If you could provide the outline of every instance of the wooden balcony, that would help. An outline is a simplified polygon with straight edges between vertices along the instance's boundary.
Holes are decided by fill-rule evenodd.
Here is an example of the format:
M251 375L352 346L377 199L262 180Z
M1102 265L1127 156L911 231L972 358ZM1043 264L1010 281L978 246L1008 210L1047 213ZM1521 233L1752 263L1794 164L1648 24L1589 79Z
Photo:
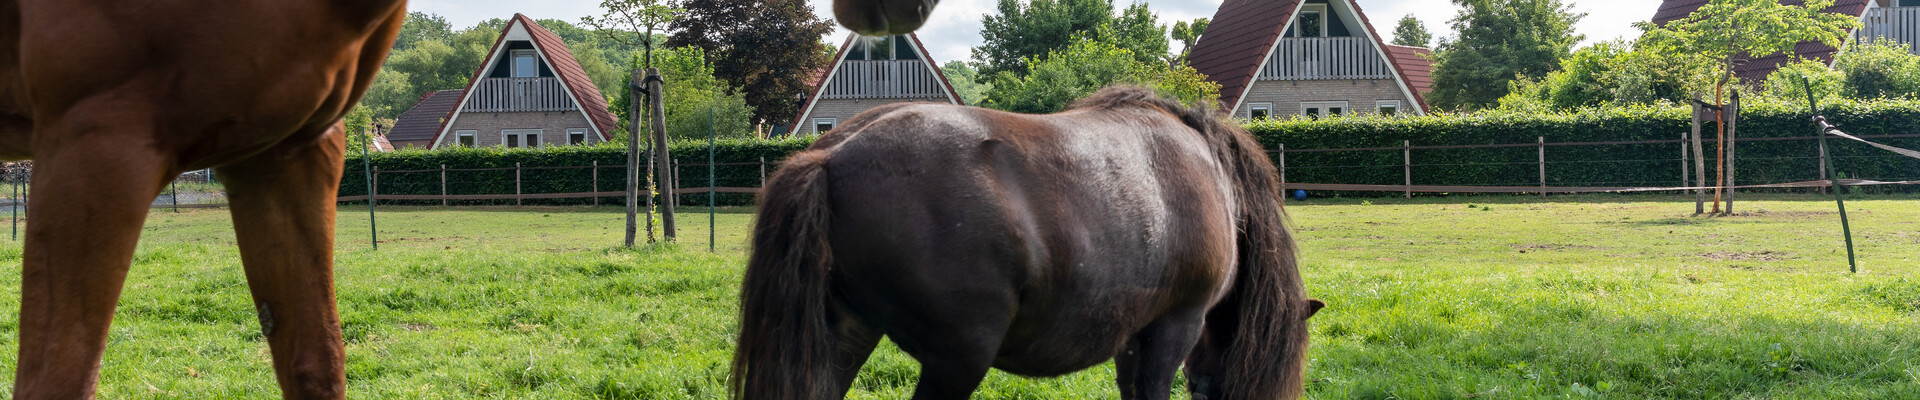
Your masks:
M473 86L473 94L462 110L466 112L523 112L572 111L576 109L573 100L557 77L537 77L535 78L484 78Z
M920 60L849 60L842 63L821 96L830 99L897 98L945 97L939 78Z
M1391 79L1391 70L1368 37L1313 37L1309 38L1281 38L1272 56L1260 71L1259 80L1376 79Z
M1920 54L1912 45L1920 42L1920 7L1879 7L1869 9L1862 20L1863 27L1855 32L1855 39L1860 40L1870 40L1874 38L1886 38L1908 44L1910 53Z

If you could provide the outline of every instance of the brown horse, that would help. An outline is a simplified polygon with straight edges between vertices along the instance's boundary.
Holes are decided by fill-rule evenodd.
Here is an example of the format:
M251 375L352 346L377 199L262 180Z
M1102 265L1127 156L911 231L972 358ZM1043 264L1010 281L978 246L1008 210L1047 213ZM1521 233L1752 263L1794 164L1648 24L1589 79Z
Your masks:
M1140 88L1106 89L1055 115L1024 115L960 106L925 104L891 105L863 113L786 161L760 194L761 207L742 291L740 335L730 384L736 399L840 399L883 335L922 363L915 399L966 399L992 367L1032 377L1062 375L1115 359L1119 388L1126 399L1166 399L1183 360L1195 399L1279 399L1301 395L1308 320L1323 304L1305 296L1279 201L1275 171L1255 140L1235 125L1219 122L1209 108L1191 109Z
M334 199L341 174L345 141L340 119L368 88L403 22L404 0L326 1L218 1L0 0L0 158L36 160L24 253L18 364L13 396L23 399L91 399L110 322L150 203L166 183L183 171L214 167L227 189L245 271L284 397L296 399L335 399L344 397L343 350L332 284Z
M840 24L848 29L860 34L872 36L879 36L910 33L916 30L924 24L940 0L835 0L833 6L835 17Z

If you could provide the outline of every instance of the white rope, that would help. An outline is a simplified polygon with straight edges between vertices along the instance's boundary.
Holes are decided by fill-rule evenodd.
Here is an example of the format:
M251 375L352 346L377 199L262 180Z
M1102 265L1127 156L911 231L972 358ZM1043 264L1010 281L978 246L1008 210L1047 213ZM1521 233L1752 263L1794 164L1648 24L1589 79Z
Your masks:
M1913 158L1920 159L1920 151L1905 149L1876 143L1859 138L1845 133L1836 128L1830 128L1826 131L1837 136L1865 143L1872 146L1893 152Z

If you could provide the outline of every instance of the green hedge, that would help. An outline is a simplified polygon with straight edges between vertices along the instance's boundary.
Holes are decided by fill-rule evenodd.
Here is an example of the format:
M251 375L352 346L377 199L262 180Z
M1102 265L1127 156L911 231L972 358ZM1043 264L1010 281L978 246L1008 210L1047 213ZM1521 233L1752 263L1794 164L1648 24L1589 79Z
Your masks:
M1248 123L1247 128L1270 150L1284 143L1288 149L1399 147L1404 139L1416 146L1534 143L1539 136L1548 142L1593 142L1679 139L1688 128L1687 109L1675 106L1648 106L1547 114L1490 113L1417 117L1352 117L1317 120L1293 119ZM381 170L436 170L418 173L381 173L381 194L439 194L439 166L455 169L557 166L601 165L598 191L623 191L625 178L618 166L625 160L625 148L615 143L595 146L559 147L536 150L492 148L376 153L372 162ZM1679 144L1630 145L1559 146L1547 147L1547 183L1551 186L1680 186ZM1414 184L1530 186L1539 182L1535 147L1487 149L1421 149L1412 151ZM1286 155L1289 182L1396 185L1402 183L1402 153L1398 149L1381 151L1298 152ZM1738 182L1745 184L1802 181L1819 178L1816 141L1807 140L1742 142L1738 147ZM1822 111L1834 124L1855 135L1920 133L1920 100L1837 104ZM1843 176L1882 180L1920 180L1920 162L1855 142L1830 139L1838 170ZM1748 106L1739 125L1741 138L1809 137L1813 134L1803 105L1756 102ZM722 140L715 148L718 163L776 162L812 143L810 138L778 140ZM521 172L524 193L585 192L595 190L589 169L528 170ZM449 172L448 191L454 194L514 194L514 170ZM759 165L717 166L717 186L756 187L762 175ZM341 189L342 196L365 194L361 155L351 154ZM669 150L679 164L706 163L706 142L674 142ZM680 187L706 187L707 167L686 166L679 169ZM750 205L751 194L720 194L718 204ZM1920 138L1876 139L1877 143L1920 149ZM681 195L683 205L707 205L706 194ZM532 204L585 204L591 199L529 200ZM512 204L512 200L460 201L464 204ZM602 198L602 204L618 204L619 198ZM1714 148L1708 143L1709 162ZM1903 187L1879 190L1914 190Z
M1413 146L1535 143L1541 137L1547 142L1600 142L1680 139L1690 126L1687 108L1676 106L1644 106L1588 110L1556 114L1491 113L1403 118L1358 117L1317 120L1297 119L1255 122L1246 126L1270 150L1283 143L1288 149L1398 147L1408 140ZM1548 186L1677 186L1682 184L1679 143L1622 145L1550 146L1546 149ZM1411 153L1414 184L1531 186L1538 184L1537 148L1531 147L1486 149L1415 149ZM1291 182L1400 185L1404 180L1400 149L1381 151L1297 152L1287 153L1287 178ZM1737 147L1736 177L1741 184L1772 183L1812 180L1819 178L1816 140L1742 141ZM1853 135L1903 134L1920 133L1920 101L1879 101L1833 105L1822 110L1831 122ZM1884 180L1920 180L1920 161L1837 138L1829 141L1838 171L1845 176ZM1813 137L1813 133L1804 104L1754 102L1747 105L1737 126L1739 138ZM1872 139L1897 147L1920 148L1920 138ZM1713 159L1711 122L1703 125L1709 169Z

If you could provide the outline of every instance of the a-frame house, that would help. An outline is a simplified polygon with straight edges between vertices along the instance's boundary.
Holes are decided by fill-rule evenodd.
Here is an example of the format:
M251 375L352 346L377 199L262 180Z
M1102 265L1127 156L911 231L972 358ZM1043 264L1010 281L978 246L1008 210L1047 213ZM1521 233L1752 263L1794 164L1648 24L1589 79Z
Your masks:
M525 15L515 14L493 46L484 62L463 91L457 93L459 101L445 113L430 143L430 148L500 146L511 147L538 147L606 142L618 121L608 109L607 100L572 55L560 37L542 27Z
M1225 0L1188 56L1191 66L1222 86L1221 101L1234 117L1251 119L1297 115L1323 117L1350 114L1425 114L1424 93L1431 90L1431 62L1423 57L1428 49L1391 45L1383 41L1354 0Z
M834 57L835 62L819 76L811 96L806 98L792 125L794 134L811 135L827 131L860 112L885 104L905 102L936 102L964 104L914 33L876 38L869 38L851 34Z

